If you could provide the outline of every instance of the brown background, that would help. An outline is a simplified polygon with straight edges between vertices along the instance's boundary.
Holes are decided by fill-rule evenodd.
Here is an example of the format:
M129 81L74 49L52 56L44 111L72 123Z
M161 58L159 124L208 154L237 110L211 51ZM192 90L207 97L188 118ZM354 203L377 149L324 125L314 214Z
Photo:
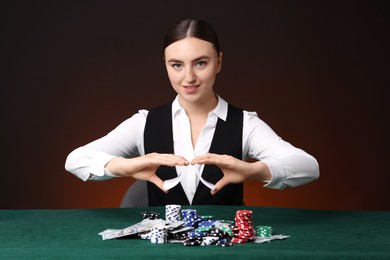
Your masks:
M246 183L245 201L249 205L346 210L390 210L388 185L389 181L388 94L383 91L388 87L389 37L384 1L234 1L147 1L14 1L2 7L5 28L2 32L2 60L4 65L1 108L2 166L0 209L38 208L79 208L118 207L122 196L133 180L127 178L98 182L83 182L64 170L65 158L71 150L104 135L139 109L146 108L171 101L175 95L169 84L162 60L161 42L167 27L182 18L197 18L209 20L218 31L224 55L223 69L217 80L216 91L232 104L254 111L284 139L314 155L320 163L321 178L306 186L281 191L265 189L258 183Z

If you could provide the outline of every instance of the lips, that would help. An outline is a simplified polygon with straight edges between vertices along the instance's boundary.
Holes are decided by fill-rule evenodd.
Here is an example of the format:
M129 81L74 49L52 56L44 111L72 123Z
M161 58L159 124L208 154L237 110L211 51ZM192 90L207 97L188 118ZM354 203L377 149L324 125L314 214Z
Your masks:
M185 92L190 94L196 92L196 90L197 90L199 86L197 85L192 85L190 86L183 86L183 87L185 91Z

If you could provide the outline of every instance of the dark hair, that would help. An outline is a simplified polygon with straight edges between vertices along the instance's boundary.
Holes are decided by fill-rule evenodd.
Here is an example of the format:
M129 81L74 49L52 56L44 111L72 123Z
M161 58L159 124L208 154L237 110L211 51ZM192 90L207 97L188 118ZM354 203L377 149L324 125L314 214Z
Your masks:
M211 43L215 49L218 55L220 54L220 50L218 38L216 33L214 29L208 22L201 20L190 19L186 19L179 22L173 25L168 31L165 36L163 44L163 51L171 44L175 42L186 38L191 37L197 38Z

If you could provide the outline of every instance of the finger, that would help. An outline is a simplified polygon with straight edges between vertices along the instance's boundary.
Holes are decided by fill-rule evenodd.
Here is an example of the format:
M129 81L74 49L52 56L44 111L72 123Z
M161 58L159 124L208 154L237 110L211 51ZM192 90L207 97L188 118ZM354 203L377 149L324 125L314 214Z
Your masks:
M161 156L160 158L169 162L183 164L187 164L189 163L188 160L187 160L182 156L171 154L161 154Z
M168 190L165 190L163 187L163 181L157 176L155 175L151 177L148 181L153 183L154 184L159 188L165 193L168 193Z
M223 178L218 181L215 185L215 188L214 189L210 191L212 195L214 195L224 187L229 184L229 183L226 178L223 177Z
M154 155L150 155L152 165L158 165L173 166L177 166L177 165L181 166L185 166L189 164L189 162L183 157L170 154L152 154Z
M164 158L172 160L184 161L188 161L182 156L173 154L158 154L158 156Z
M198 156L194 158L191 162L191 164L221 164L223 161L224 156L215 154L208 153L208 154Z

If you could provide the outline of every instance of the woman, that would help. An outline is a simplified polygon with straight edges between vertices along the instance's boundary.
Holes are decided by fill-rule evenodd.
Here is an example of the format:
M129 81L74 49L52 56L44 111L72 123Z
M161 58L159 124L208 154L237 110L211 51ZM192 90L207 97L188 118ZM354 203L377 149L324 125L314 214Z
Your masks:
M119 176L148 181L148 194L149 206L159 206L169 204L187 205L192 204L220 204L243 205L243 182L248 179L265 182L265 187L277 189L300 186L319 178L319 167L314 157L284 141L266 124L260 120L255 112L249 112L230 105L214 92L213 85L222 65L222 57L216 33L209 23L199 20L183 20L171 28L166 35L164 42L164 60L170 82L177 94L174 102L148 110L141 110L121 124L106 136L79 148L69 154L65 166L67 170L83 180L102 180Z

